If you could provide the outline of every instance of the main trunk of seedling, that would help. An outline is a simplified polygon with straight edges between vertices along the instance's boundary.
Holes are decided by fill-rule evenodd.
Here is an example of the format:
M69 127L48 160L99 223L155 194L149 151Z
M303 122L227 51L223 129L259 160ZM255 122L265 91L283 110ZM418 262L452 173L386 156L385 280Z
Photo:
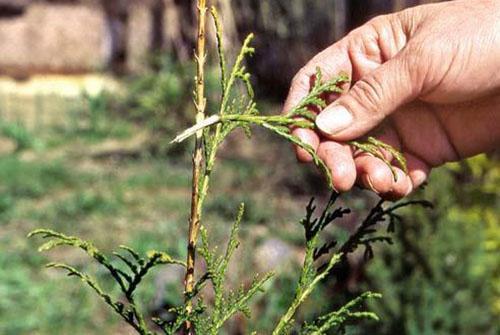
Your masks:
M186 267L185 281L186 309L188 313L192 312L191 294L194 287L194 278L195 262L196 244L200 227L201 206L200 201L200 177L202 173L203 155L203 150L202 131L198 131L196 135L193 158L191 206L191 212L189 222L189 226ZM205 96L204 77L204 67L206 58L205 43L206 11L206 0L198 0L198 24L197 43L195 59L197 67L195 95L194 99L196 110L196 123L201 122L205 117L206 100ZM194 328L189 320L186 324L186 332L189 334L194 334Z

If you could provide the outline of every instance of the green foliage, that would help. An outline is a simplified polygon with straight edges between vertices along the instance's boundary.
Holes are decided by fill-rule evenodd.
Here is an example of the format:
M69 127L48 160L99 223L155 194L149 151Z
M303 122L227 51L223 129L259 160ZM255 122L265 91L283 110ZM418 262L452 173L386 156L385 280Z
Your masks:
M294 298L274 329L273 334L287 334L295 327L293 318L297 311L325 278L336 271L336 267L347 260L346 256L361 246L365 249L365 257L373 257L373 244L379 242L391 242L390 236L377 233L376 225L386 221L390 224L401 218L394 212L403 207L414 205L430 206L427 202L415 201L384 207L383 202L379 202L362 222L354 233L341 246L336 239L321 243L320 234L336 220L350 213L350 209L342 208L332 209L338 196L335 192L318 217L313 217L316 209L312 199L306 209L306 215L302 222L306 243L306 251ZM238 234L245 209L242 203L232 228L224 254L218 255L218 249L210 247L207 231L202 228L202 244L198 251L206 265L206 273L202 275L196 283L194 292L187 298L197 300L193 313L186 314L184 304L170 309L175 318L166 320L157 317L152 320L166 334L176 334L187 321L193 322L198 333L207 334L219 334L226 322L239 312L250 317L250 309L248 303L264 286L274 274L257 275L247 287L242 286L236 290L227 290L226 283L231 259L239 245ZM118 266L90 242L49 230L41 229L30 233L30 237L39 235L50 240L39 247L39 251L47 251L60 246L70 246L81 249L103 267L122 293L123 299L114 298L112 293L105 291L95 278L70 265L59 263L49 263L46 267L66 270L68 275L76 277L91 288L98 296L140 334L155 334L151 327L146 314L140 310L134 293L146 275L154 268L160 265L178 265L185 266L184 262L176 260L164 252L152 251L148 252L146 257L141 257L135 250L121 245L121 252L112 253L125 266ZM358 319L368 319L379 320L375 313L358 310L366 299L379 298L378 294L367 292L355 298L337 310L325 314L310 323L305 323L300 330L300 334L327 334L331 329L340 334L344 333L346 324ZM206 304L203 297L207 282L213 291L213 300L210 305ZM329 260L321 261L326 255Z
M37 149L41 147L41 142L33 136L31 132L20 122L5 122L1 121L0 124L0 134L14 141L16 145L15 151L18 152L28 149Z
M292 134L291 129L296 128L304 128L315 129L316 114L310 111L311 106L320 110L326 107L326 101L322 98L325 94L342 92L341 86L350 80L346 75L341 74L326 82L322 81L321 69L317 69L314 83L308 94L297 105L284 115L266 116L261 116L254 101L253 91L250 81L250 75L242 64L244 57L254 52L253 48L249 47L254 35L249 35L245 41L227 82L223 77L221 84L222 89L221 106L218 114L211 116L180 133L171 143L180 143L199 131L204 130L205 142L213 147L218 146L229 133L237 128L242 128L249 137L251 133L249 125L257 125L266 129L308 152L316 165L325 174L329 186L333 184L331 172L327 166L316 153L315 149ZM406 161L402 154L389 145L382 142L370 136L366 142L353 141L349 143L359 150L373 155L384 161L391 170L395 179L397 177L393 167L390 162L386 160L381 150L386 150L393 154L403 171L407 172ZM234 99L229 104L229 97L234 94L233 89L236 79L240 79L246 88L246 98L240 95L240 99ZM228 71L225 67L224 54L220 53L221 76ZM214 134L208 127L212 127L217 124ZM216 140L212 141L206 139L216 135Z
M75 179L71 172L59 161L41 164L24 161L15 156L8 156L10 157L0 158L0 179L2 182L0 185L0 193L6 197L17 198L23 197L30 198L36 198L59 187L75 183Z
M379 234L376 228L378 224L389 220L389 233L394 228L390 227L401 218L395 213L399 208L415 205L430 207L430 203L423 201L416 201L397 204L387 208L383 207L384 202L380 201L369 213L351 236L340 247L336 239L321 244L319 238L321 232L337 219L341 218L345 215L350 213L350 209L339 208L331 210L339 194L333 193L329 201L319 217L312 218L316 208L312 199L306 209L306 216L301 222L305 230L306 248L306 254L295 294L295 298L273 332L273 335L287 334L292 325L292 318L301 304L305 301L321 280L327 277L341 262L346 262L348 254L355 251L362 245L365 251L365 258L373 258L373 244L380 242L392 243L391 237L386 234ZM357 312L353 311L364 299L381 297L377 294L366 292L348 303L336 311L328 313L320 317L314 323L304 325L301 332L305 334L323 334L334 328L337 333L344 333L346 323L354 319L365 318L379 320L375 313L367 312ZM328 254L329 260L317 270L314 262Z
M123 262L126 267L119 267L115 265L100 251L90 242L45 229L41 229L30 232L29 237L40 235L50 240L39 247L39 251L47 251L60 246L70 246L81 249L108 271L108 273L120 289L126 301L118 300L104 290L95 278L69 265L60 263L49 263L46 267L66 270L69 276L75 276L87 285L109 306L140 334L153 334L149 327L145 317L136 304L134 293L145 276L155 267L159 265L172 264L185 266L184 262L176 260L165 253L156 251L150 251L145 258L129 247L121 246L122 253L114 251L113 255ZM189 320L195 323L200 332L205 334L217 334L227 320L239 311L249 315L248 301L261 290L264 284L271 278L272 274L265 275L261 278L256 277L247 290L243 287L235 291L224 292L224 283L228 269L230 259L239 244L237 236L244 210L242 205L232 229L230 238L224 256L216 256L216 250L210 250L206 230L203 235L203 246L199 251L207 265L207 273L203 275L197 284L193 297L197 295L207 282L211 282L214 292L215 299L212 314L206 314L206 309L201 296L197 308L194 313L186 315L184 305L170 310L176 314L176 318L172 321L163 320L159 318L152 320L167 334L175 334L183 325L185 321Z
M64 142L74 138L83 139L88 142L94 143L104 139L113 138L122 139L128 137L132 132L132 126L130 122L121 117L116 117L113 111L119 104L119 99L115 96L105 91L98 94L93 95L86 92L81 93L81 106L71 109L70 114L69 127L61 128L56 128L57 133L62 133Z
M27 237L32 237L38 235L50 240L40 247L38 251L47 251L59 246L72 246L81 249L107 270L119 287L126 300L125 302L114 298L103 290L95 278L68 265L60 263L49 263L46 267L66 270L69 276L75 276L95 291L97 295L141 335L148 335L153 333L147 327L144 315L136 304L134 294L138 286L151 269L159 265L170 264L185 266L183 262L174 259L166 253L155 251L149 251L146 257L142 257L136 252L130 248L125 246L120 247L122 252L115 252L112 254L124 263L125 269L113 265L108 258L91 243L72 236L69 236L49 230L41 229L30 233Z
M381 298L382 295L370 292L366 292L352 300L336 311L327 314L318 318L314 323L305 325L300 334L317 335L328 334L329 330L341 327L341 332L345 332L344 326L349 321L357 319L372 319L379 322L378 316L374 313L370 312L360 312L352 311L364 302L365 300L377 298Z
M350 80L347 75L341 74L323 83L321 68L317 69L313 84L308 94L294 107L284 115L270 116L260 116L254 98L254 92L250 79L250 75L243 64L245 57L253 54L254 50L250 45L253 39L253 34L248 35L243 44L231 71L228 71L223 46L221 25L216 10L212 6L211 13L215 23L217 46L219 59L221 96L218 113L200 121L177 136L171 143L180 143L191 136L203 130L204 140L204 148L207 156L205 169L210 170L216 155L217 148L228 134L237 128L242 128L249 137L251 133L250 125L258 125L268 130L303 149L311 155L315 164L325 175L329 185L333 185L332 175L329 169L316 153L315 149L292 134L291 129L296 128L315 128L316 114L309 110L313 107L320 111L327 106L323 97L327 94L334 93L343 93L342 86ZM391 170L396 179L396 174L391 164L384 158L381 149L391 152L403 170L407 171L405 158L391 146L370 137L367 142L352 141L351 144L363 152L369 153L383 160ZM236 85L238 79L244 88L243 92L237 90Z
M235 291L225 292L225 282L230 261L236 249L239 245L238 236L239 229L244 212L244 205L242 204L238 212L237 217L231 231L229 241L223 256L217 256L216 251L210 249L207 232L204 228L201 232L202 244L198 251L206 262L207 271L196 284L193 292L194 296L198 293L207 280L211 282L214 293L214 297L213 310L212 314L205 318L197 318L195 325L195 329L202 334L218 334L225 323L238 312L243 312L248 318L250 315L250 310L248 306L248 302L255 294L259 292L267 281L271 278L273 274L269 273L260 278L257 274L248 288L241 287ZM202 301L198 300L198 305L202 306Z
M397 243L391 248L383 249L368 269L369 288L383 293L385 299L369 304L386 322L363 327L359 334L367 333L412 335L421 334L495 334L499 332L498 311L494 309L498 301L498 286L499 274L498 249L491 249L491 241L495 239L493 232L498 225L498 198L494 175L498 173L498 161L488 159L482 155L465 163L449 165L436 171L425 190L426 196L437 205L433 212L414 211L405 215L404 223L396 226Z

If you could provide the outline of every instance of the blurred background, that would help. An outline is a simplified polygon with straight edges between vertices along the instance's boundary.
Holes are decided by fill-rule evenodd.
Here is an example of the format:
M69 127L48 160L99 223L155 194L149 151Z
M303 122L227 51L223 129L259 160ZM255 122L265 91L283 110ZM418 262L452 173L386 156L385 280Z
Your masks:
M0 334L132 334L131 330L108 311L86 287L56 271L42 269L47 261L64 261L96 274L106 283L105 274L78 251L63 249L46 254L37 253L38 241L28 241L25 234L36 228L45 227L89 239L108 252L125 243L141 251L159 248L184 259L190 188L190 145L171 147L168 142L194 119L191 95L194 70L191 60L195 21L193 0L0 0ZM337 279L326 282L297 318L298 322L341 303L365 289L381 292L385 298L368 305L382 317L380 323L366 322L349 330L350 334L416 335L421 334L500 334L500 237L499 208L500 166L494 153L443 167L434 172L427 187L413 197L434 202L434 211L410 209L404 212L405 223L397 227L394 246L380 246L373 261L367 263L355 256ZM310 197L327 198L328 192L314 169L297 165L288 145L258 130L250 141L237 132L225 145L205 217L214 240L225 241L229 224L240 201L247 203L240 250L230 281L240 283L254 273L274 270L279 274L266 294L254 300L252 320L239 319L232 322L226 333L239 334L251 329L268 334L274 318L282 313L292 295L301 253L302 229L298 222ZM262 113L278 113L292 76L311 56L373 16L421 3L415 0L214 0L221 11L227 50L232 54L247 33L256 32L256 55L249 61ZM157 271L141 291L145 307L152 315L181 301L182 272ZM356 213L330 233L343 237L377 199L357 189L342 198L341 203L354 209ZM210 64L207 79L209 105L218 98L218 70Z

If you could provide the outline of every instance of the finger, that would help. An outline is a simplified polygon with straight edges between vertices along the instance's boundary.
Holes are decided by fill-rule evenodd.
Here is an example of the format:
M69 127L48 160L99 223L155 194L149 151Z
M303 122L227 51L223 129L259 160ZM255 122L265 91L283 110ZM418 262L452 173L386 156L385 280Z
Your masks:
M388 200L398 200L410 194L413 190L413 185L409 176L405 172L395 166L394 168L397 178L396 180L393 179L392 187L391 190L385 193L381 194L381 197Z
M407 43L407 36L405 27L409 24L399 15L395 14L377 17L364 25L354 30L339 41L317 55L298 72L292 81L291 87L283 109L285 113L298 104L308 93L311 87L311 79L316 73L317 68L321 69L324 80L328 80L342 72L346 74L355 81L359 80L366 74L374 70L382 64L384 60L393 58Z
M381 159L365 154L356 157L354 161L356 166L358 184L363 187L373 191L378 194L383 194L391 191L393 186L394 178L390 169Z
M331 172L333 181L333 186L337 191L342 192L350 190L354 185L356 178L356 168L354 163L352 150L349 145L339 143L331 141L326 141L319 144L318 151L317 150L318 155L325 163Z
M333 104L324 109L318 116L316 120L317 127L329 138L341 141L351 140L364 135L369 131L376 127L388 116L404 104L418 97L420 93L419 88L419 82L415 79L412 68L415 64L409 64L407 52L402 52L356 82L353 87Z
M374 134L372 136L376 138L377 140L382 142L390 146L397 151L401 151L401 143L399 137L392 124L388 124ZM392 152L388 150L383 147L379 147L378 150L382 155L387 162L393 162L394 156ZM367 154L366 152L360 149L354 148L354 158L360 157Z
M500 95L497 95L465 103L444 105L435 105L419 101L405 105L402 109L391 116L391 122L399 135L403 150L414 155L431 167L436 167L451 161L455 161L481 153L496 149L500 140L500 113L498 113L500 104Z
M429 166L424 162L413 155L408 153L403 153L407 161L408 173L403 179L399 180L399 173L398 176L398 182L396 182L392 173L388 166L381 160L375 157L368 155L363 155L355 158L355 162L357 171L357 182L360 186L373 191L378 194L383 195L387 194L392 195L396 194L399 197L406 196L408 191L408 193L422 185L427 179L430 172ZM399 168L394 168L398 173L403 171ZM407 183L409 181L411 184L411 190ZM404 180L404 184L400 183Z
M447 135L448 140L454 148L457 157L455 160L473 156L483 152L487 152L499 149L500 137L500 93L490 97L468 102L457 105L453 105L442 108L440 112L436 113Z
M395 181L393 173L385 163L378 158L365 154L359 156L355 158L357 174L357 183L364 188L371 190L380 195L387 198L400 198L406 196L413 190L422 185L427 179L430 172L430 167L424 161L409 153L403 153L407 161L408 174L404 174L400 168L394 167L398 177L398 181Z
M310 129L299 128L292 130L292 135L296 136L303 142L311 146L314 150L316 152L318 148L320 141L318 134L314 131ZM298 161L305 163L310 163L313 159L312 157L307 151L300 147L295 145L295 150Z
M406 152L402 152L407 161L408 175L412 183L414 189L416 189L422 185L427 179L430 173L430 168L427 163L412 154Z
M302 99L307 96L312 86L312 80L315 76L317 69L320 68L322 73L323 79L326 81L336 76L340 73L343 72L350 76L352 68L347 50L345 41L341 41L334 44L317 55L300 70L298 72L292 80L289 92L283 108L283 113L286 113L299 104Z

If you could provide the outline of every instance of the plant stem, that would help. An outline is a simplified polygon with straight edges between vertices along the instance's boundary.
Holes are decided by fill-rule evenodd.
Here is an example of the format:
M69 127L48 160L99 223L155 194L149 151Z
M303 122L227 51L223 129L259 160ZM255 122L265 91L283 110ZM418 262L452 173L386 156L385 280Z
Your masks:
M199 187L200 183L200 176L202 175L203 153L203 141L202 139L203 133L201 130L196 133L195 148L192 161L193 166L192 177L191 212L189 222L189 227L187 251L187 265L185 277L185 293L187 298L186 305L187 314L191 313L193 308L191 298L189 297L193 290L194 286L194 280L195 258L196 246L200 225ZM204 68L206 59L205 42L206 16L207 9L206 4L206 0L198 0L197 8L198 10L198 26L197 43L195 59L197 68L195 96L196 118L196 123L202 122L205 117L206 100L205 95ZM186 322L186 334L194 334L194 330L190 321Z
M311 282L304 287L301 287L297 292L294 300L289 308L286 313L282 317L271 335L278 335L283 334L283 332L292 320L297 310L301 305L309 296L316 287L320 281L324 279L330 272L333 267L341 260L343 254L334 254L331 258L325 270L319 274L317 274ZM304 272L301 275L301 281L303 277L308 275ZM309 250L312 254L313 249ZM302 270L306 271L306 267Z
M314 123L308 120L292 118L282 115L274 115L268 116L256 115L234 114L225 114L221 115L213 115L207 118L187 129L177 136L171 143L180 143L201 130L213 125L233 121L244 123L259 125L261 126L265 124L275 124L279 126L289 126L314 129Z

